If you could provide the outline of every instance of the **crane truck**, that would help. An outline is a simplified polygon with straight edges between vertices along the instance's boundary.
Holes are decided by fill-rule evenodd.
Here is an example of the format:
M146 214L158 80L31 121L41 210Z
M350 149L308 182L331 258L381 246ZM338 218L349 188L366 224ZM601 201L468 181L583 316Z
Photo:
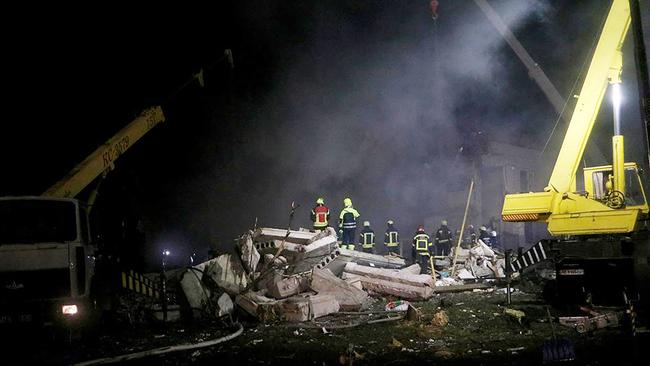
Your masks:
M637 300L637 309L646 310L649 304L650 264L649 208L645 189L647 181L642 168L647 162L636 163L625 160L624 138L620 122L621 78L623 64L622 47L632 21L639 22L638 2L634 0L613 0L592 57L548 184L542 192L531 192L505 195L501 219L506 222L545 222L552 238L540 241L512 262L511 268L516 271L544 260L554 260L557 285L555 294L566 303L579 304L587 303L609 305ZM605 95L608 89L612 104L614 127L612 142L612 164L582 168L582 190L578 190L577 172ZM646 97L643 83L648 81L639 79L641 98ZM637 46L637 58L642 57L644 67L646 54L640 54ZM642 115L642 120L648 117L647 109ZM636 31L634 37L642 37L641 32ZM647 76L647 70L636 71ZM637 45L643 42L637 38Z
M74 168L63 178L39 196L0 197L0 324L30 323L35 324L62 324L70 326L81 324L92 314L91 290L95 268L95 255L96 247L91 239L89 220L89 211L95 199L98 186L91 192L87 201L81 201L76 197L94 181L101 180L114 167L115 161L143 136L165 119L162 108L156 106L145 110L136 118Z

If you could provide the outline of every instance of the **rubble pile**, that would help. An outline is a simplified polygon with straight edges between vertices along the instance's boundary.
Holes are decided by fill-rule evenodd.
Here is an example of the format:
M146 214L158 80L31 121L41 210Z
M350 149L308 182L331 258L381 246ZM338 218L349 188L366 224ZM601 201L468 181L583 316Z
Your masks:
M369 303L369 296L391 297L413 301L421 301L429 299L443 287L465 284L463 280L471 279L504 277L504 259L481 241L471 249L461 249L457 258L457 277L450 277L452 257L436 258L437 279L428 274L421 274L423 270L417 263L407 267L404 259L395 255L383 256L339 248L336 232L331 227L319 232L286 230L273 228L259 228L247 232L238 239L235 254L224 254L185 270L180 281L181 287L195 316L206 314L219 317L233 312L234 305L262 322L275 321L303 322L341 311L356 312L365 310Z

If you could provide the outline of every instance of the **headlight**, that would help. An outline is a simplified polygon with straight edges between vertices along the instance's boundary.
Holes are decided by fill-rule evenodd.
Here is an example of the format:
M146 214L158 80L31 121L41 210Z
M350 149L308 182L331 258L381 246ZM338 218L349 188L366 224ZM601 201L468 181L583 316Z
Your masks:
M78 313L78 310L77 305L63 305L62 308L62 313L65 315L74 315Z

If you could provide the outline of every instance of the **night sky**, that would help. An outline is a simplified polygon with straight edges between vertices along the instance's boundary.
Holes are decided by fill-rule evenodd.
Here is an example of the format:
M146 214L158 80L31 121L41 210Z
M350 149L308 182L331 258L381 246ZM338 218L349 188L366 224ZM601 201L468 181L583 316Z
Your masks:
M103 242L119 242L123 226L133 229L140 221L146 235L144 244L121 242L121 251L132 250L143 264L157 263L159 250L171 247L178 261L193 250L203 257L210 246L230 251L233 239L253 225L287 227L290 202L300 203L292 227L309 227L309 211L316 197L323 196L336 216L348 194L364 219L381 232L387 219L393 219L406 237L422 222L430 232L442 217L459 227L463 213L446 211L448 193L466 190L472 156L493 140L541 149L558 117L519 61L472 0L440 0L439 19L434 24L427 1L390 1L386 0L299 2L271 0L219 5L214 8L136 10L125 7L76 9L86 14L80 17L57 7L57 17L43 8L36 14L27 8L6 14L16 24L5 31L3 79L5 116L2 127L0 195L39 195L148 106L162 104L167 119L121 157L101 188L95 214ZM608 1L517 0L491 0L492 5L564 96L568 96L607 10ZM642 145L631 42L628 36L624 76L626 100L623 119L628 161L641 161ZM604 106L593 137L608 153L612 118ZM193 83L177 91L199 68L205 68L205 89ZM226 47L234 53L234 68L222 57ZM642 0L643 18L648 24L650 4ZM646 45L650 35L650 26L646 26Z

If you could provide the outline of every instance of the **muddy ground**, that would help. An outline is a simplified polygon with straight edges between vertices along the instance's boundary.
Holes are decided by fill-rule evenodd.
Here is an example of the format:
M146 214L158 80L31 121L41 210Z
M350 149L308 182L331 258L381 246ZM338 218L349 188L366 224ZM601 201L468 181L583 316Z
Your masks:
M124 363L134 365L213 365L217 364L258 365L302 364L317 365L366 365L371 364L394 365L434 364L519 365L542 364L544 343L556 339L565 340L573 346L575 359L561 363L581 365L645 364L650 354L647 334L633 337L623 328L597 330L591 333L579 334L573 329L548 322L547 306L534 286L521 286L521 290L514 293L511 308L523 311L526 315L521 321L504 314L506 297L502 290L437 295L427 302L413 303L421 312L421 321L399 320L339 329L343 327L397 315L381 313L388 299L375 299L371 308L372 314L356 315L341 314L326 317L304 325L280 323L260 324L239 316L245 330L239 337L213 347L149 357ZM30 334L26 339L18 336L9 342L3 342L3 364L32 364L51 365L68 364L181 343L193 343L224 336L235 331L221 322L195 322L194 324L138 325L112 329L102 329L92 337L66 345L47 336ZM443 310L450 321L445 325L432 325L434 314ZM566 310L549 307L551 316L569 315Z

